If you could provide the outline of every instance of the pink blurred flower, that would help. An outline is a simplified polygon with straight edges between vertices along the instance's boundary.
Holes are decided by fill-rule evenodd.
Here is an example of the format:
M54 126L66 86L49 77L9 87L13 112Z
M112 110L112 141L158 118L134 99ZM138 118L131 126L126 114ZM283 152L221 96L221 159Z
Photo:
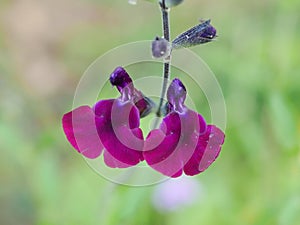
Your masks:
M203 191L202 188L201 183L196 180L197 179L189 178L184 176L176 179L170 179L158 185L155 189L152 198L152 202L154 207L159 211L167 212L179 210L181 208L191 205L196 202L200 200Z

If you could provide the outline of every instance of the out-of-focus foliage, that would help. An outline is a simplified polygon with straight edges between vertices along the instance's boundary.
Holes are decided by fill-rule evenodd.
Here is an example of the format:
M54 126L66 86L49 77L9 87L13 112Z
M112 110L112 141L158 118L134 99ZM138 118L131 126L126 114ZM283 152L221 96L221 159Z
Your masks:
M220 83L226 100L228 118L225 144L218 160L204 173L196 177L203 187L203 193L197 203L169 213L157 211L152 204L152 197L155 186L140 188L129 188L112 184L93 172L67 142L61 128L61 116L71 109L76 86L85 70L96 58L117 45L140 40L152 40L157 35L161 35L160 10L154 5L141 0L134 6L125 1L95 0L86 1L80 0L0 1L0 156L0 224L29 224L52 225L60 224L145 225L149 224L178 225L220 224L225 225L255 224L260 225L291 225L300 224L300 140L300 41L300 2L295 0L285 1L240 1L236 0L216 1L189 0L171 10L171 33L173 37L197 23L199 18L210 18L217 29L219 37L217 41L192 49L210 66ZM199 111L209 118L209 109L203 107L205 100L203 95L186 86ZM106 92L104 98L115 96L116 92Z

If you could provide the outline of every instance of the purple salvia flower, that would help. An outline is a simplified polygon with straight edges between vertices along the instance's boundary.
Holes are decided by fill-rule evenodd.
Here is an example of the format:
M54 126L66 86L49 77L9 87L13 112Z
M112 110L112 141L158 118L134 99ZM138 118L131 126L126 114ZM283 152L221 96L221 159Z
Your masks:
M202 172L212 164L219 154L222 145L224 141L224 134L220 129L213 125L207 125L203 117L199 114L187 108L184 104L186 96L186 90L180 79L174 79L171 84L167 92L168 106L168 113L164 118L159 129L152 130L147 137L144 146L144 158L151 167L166 176L175 177L181 176L183 172L187 175L193 176Z
M82 106L64 115L62 121L65 134L68 140L77 151L88 158L97 158L104 150L104 160L107 166L123 168L135 165L144 159L142 152L144 143L142 131L139 127L140 123L140 113L146 111L149 106L142 98L142 93L134 88L132 81L127 72L123 68L119 67L110 75L110 80L111 84L117 87L121 95L119 98L115 99L102 100L96 103L92 108L88 106Z

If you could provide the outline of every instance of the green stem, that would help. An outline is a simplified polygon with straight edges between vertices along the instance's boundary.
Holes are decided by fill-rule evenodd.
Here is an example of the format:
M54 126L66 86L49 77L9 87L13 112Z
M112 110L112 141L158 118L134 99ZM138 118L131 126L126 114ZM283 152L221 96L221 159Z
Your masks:
M157 117L161 117L161 112L164 98L166 93L168 81L170 77L170 64L171 56L168 56L165 60L163 68L163 82L161 94L158 109L156 113ZM169 42L170 42L170 37L169 18L169 10L166 6L165 4L165 0L162 0L162 2L160 4L161 9L162 13L163 33L165 39Z

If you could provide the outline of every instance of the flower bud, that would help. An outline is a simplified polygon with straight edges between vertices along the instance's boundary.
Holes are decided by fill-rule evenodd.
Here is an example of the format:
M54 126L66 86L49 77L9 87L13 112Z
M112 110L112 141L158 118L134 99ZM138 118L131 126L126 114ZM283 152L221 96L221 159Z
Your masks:
M172 48L179 49L177 48L188 47L192 47L197 45L206 43L212 41L216 36L216 29L210 24L210 20L207 20L195 26L183 33L178 36L173 40L172 44Z
M165 6L168 8L170 8L178 5L182 3L184 1L182 0L165 0ZM162 1L164 0L159 0L160 3L164 2Z
M159 58L164 57L164 58L170 55L170 45L168 41L166 39L162 38L156 37L154 41L152 43L152 54L154 58Z

